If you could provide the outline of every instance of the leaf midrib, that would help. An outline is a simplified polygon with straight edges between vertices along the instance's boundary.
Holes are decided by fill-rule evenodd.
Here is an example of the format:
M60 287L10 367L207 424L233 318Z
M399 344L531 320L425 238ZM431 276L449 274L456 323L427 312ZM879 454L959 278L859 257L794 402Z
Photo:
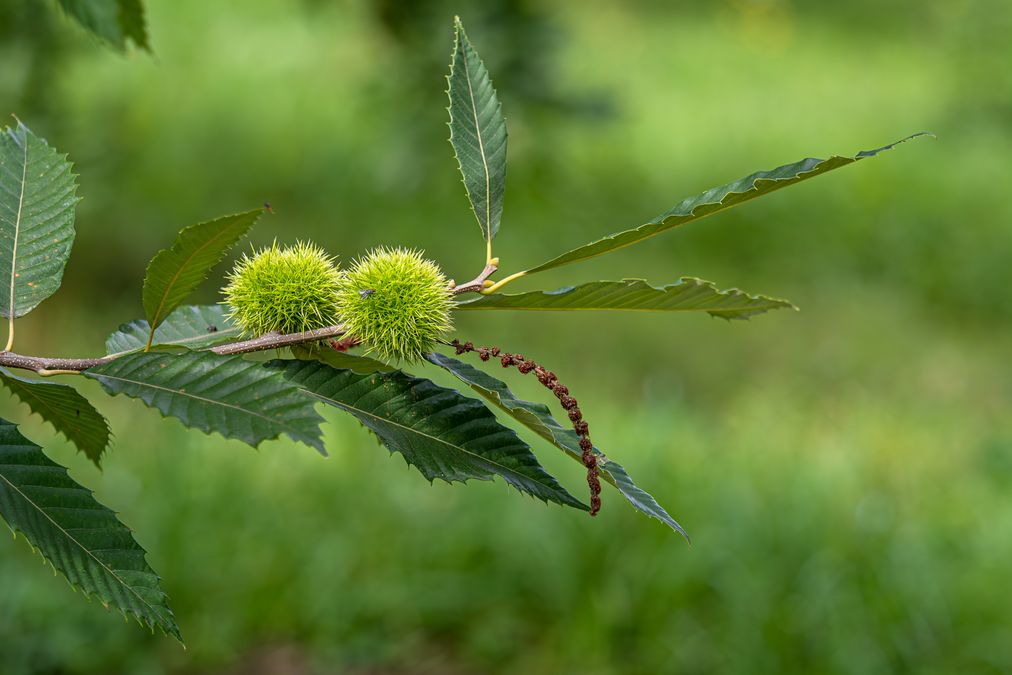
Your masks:
M10 350L13 336L13 322L16 314L15 301L15 286L18 245L20 234L20 223L23 211L23 203L27 178L28 148L28 139L26 134L24 148L23 170L20 189L18 209L15 224L15 229L12 248L11 265L9 316L11 334L8 339L6 350Z
M490 175L483 142L472 85L468 61L466 33L461 32L464 39L461 48L465 73L465 79L467 83L472 112L475 124L475 131L479 146L479 150L483 164L486 185L485 202L486 210L485 233L490 242L492 238L491 214L491 198Z

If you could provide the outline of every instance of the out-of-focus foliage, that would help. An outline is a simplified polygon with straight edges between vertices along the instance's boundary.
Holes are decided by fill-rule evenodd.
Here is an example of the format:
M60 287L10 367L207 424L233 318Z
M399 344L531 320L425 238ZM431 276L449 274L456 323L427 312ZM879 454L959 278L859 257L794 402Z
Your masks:
M1012 287L1011 181L1012 9L1005 0L808 3L727 1L713 3L495 2L468 9L445 2L364 4L278 1L148 3L154 57L107 50L43 2L0 1L0 101L73 159L81 175L75 249L61 292L19 323L19 336L45 354L100 354L107 327L143 315L137 292L147 259L184 223L270 200L277 213L256 237L313 238L344 260L380 244L420 247L458 280L472 277L483 258L446 138L444 78L454 13L460 13L493 74L510 124L510 188L496 249L505 270L525 268L598 236L641 224L676 200L763 167L928 129L940 137L671 233L649 245L510 285L510 292L566 286L590 277L675 279L687 272L792 299L803 309L744 324L665 314L460 313L460 337L518 348L566 377L603 446L674 512L695 537L691 550L658 523L610 500L597 521L515 498L499 486L426 486L351 421L334 419L330 460L289 441L266 442L260 452L191 433L120 397L99 406L119 431L100 475L61 440L45 445L139 534L187 632L187 652L66 596L23 544L0 550L0 593L0 634L5 672L451 672L992 673L1012 670L1007 569L1012 558ZM548 469L577 491L582 472L532 433L527 439ZM508 381L520 398L543 401L537 383ZM30 420L24 433L41 441L53 432ZM25 409L10 401L0 416L21 420Z

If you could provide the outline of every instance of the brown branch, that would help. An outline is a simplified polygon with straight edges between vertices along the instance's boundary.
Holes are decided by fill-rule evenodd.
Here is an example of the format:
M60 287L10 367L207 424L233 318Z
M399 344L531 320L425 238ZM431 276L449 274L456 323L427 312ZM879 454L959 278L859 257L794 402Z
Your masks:
M228 343L211 348L210 351L220 355L227 355L254 352L284 347L309 342L319 341L343 335L346 331L343 325L339 324L305 332L287 334L269 333L257 338L243 341Z
M256 338L219 345L210 349L214 353L221 355L239 354L284 347L336 337L345 334L345 328L340 324L310 331L288 334L270 333ZM80 372L112 361L126 354L121 354L96 358L51 358L23 355L4 351L0 353L0 366L32 371L42 375L67 374Z
M496 272L498 268L497 264L498 260L497 258L489 262L478 276L472 280L462 285L456 285L451 282L451 294L458 295L471 292L481 292L486 286L486 282L492 274Z
M270 333L252 339L227 343L210 348L211 352L221 355L231 355L261 351L334 338L345 334L345 327L338 324L310 331L288 334ZM32 371L42 375L69 374L77 373L112 361L126 354L119 354L95 358L53 358L24 355L2 350L0 354L0 366ZM456 295L472 292L480 292L489 285L488 278L498 270L498 259L492 258L476 278L464 284L458 286L451 283L451 294Z

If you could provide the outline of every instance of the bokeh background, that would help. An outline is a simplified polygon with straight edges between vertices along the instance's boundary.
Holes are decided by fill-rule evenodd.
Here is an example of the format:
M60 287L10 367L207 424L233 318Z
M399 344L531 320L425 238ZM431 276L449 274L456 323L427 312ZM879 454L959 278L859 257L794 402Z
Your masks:
M78 236L62 290L18 325L19 348L44 355L99 355L107 332L142 313L139 290L146 263L183 225L272 202L276 213L257 224L254 243L312 238L346 260L378 243L422 247L458 280L474 276L485 252L445 137L445 83L453 14L460 13L494 77L511 129L506 211L496 249L506 271L521 269L607 233L636 225L703 189L810 155L851 154L925 129L938 135L609 256L516 282L515 291L635 275L660 284L687 275L791 299L802 308L730 323L698 315L481 313L458 318L460 336L533 355L556 370L576 393L600 443L694 535L693 547L610 492L597 520L516 495L502 484L430 485L348 419L328 413L330 458L284 440L253 449L188 430L133 401L89 395L114 424L114 448L100 473L24 409L3 397L0 416L16 421L131 526L161 576L187 641L187 650L76 594L18 539L0 545L0 669L4 673L349 673L357 675L528 673L1012 673L1012 67L1012 6L1005 0L625 2L443 1L146 0L154 53L119 54L102 46L42 0L0 0L0 104L73 159L81 179ZM546 466L580 494L583 472L551 447L528 437ZM215 302L220 269L196 299ZM539 397L538 386L510 379L521 395Z

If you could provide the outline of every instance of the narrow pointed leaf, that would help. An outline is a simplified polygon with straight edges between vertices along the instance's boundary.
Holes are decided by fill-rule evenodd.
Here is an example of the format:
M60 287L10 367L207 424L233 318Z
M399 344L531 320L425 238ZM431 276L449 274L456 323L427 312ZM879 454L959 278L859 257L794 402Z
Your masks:
M140 48L149 50L143 7L140 0L58 0L65 12L87 30L119 50L124 52L128 38Z
M64 384L26 379L14 375L0 367L0 382L6 387L33 412L52 425L57 432L62 434L92 461L96 466L100 466L101 457L109 443L110 431L107 420L74 388Z
M563 428L553 417L548 407L543 404L517 399L505 383L470 365L450 357L431 352L426 357L429 361L453 374L488 401L543 438L565 452L567 456L582 464L579 438L572 429ZM687 533L650 494L639 488L621 465L605 457L604 453L595 447L593 451L598 455L601 477L617 488L633 507L645 514L661 521L689 540Z
M399 452L430 481L438 478L448 482L476 479L490 480L497 475L519 490L544 500L585 510L586 506L573 497L541 466L528 446L511 430L498 423L492 413L481 402L464 397L456 391L439 387L428 380L413 377L400 371L365 373L335 369L318 361L275 361L272 366L320 400L350 413L377 435L388 449Z
M63 272L75 238L74 224L77 186L70 162L19 122L14 128L4 128L0 136L0 312L5 318L12 319L25 315L56 291L61 285Z
M713 283L690 277L684 277L677 282L658 287L649 284L643 280L631 279L620 281L600 281L562 288L554 291L535 291L517 294L494 294L459 303L455 306L455 310L529 310L552 311L565 310L700 311L728 319L742 319L774 309L783 308L797 309L788 301L760 295L751 295L737 289L719 290Z
M184 305L171 312L154 332L153 345L168 346L177 346L195 350L231 340L239 337L241 330L228 319L226 309L220 305ZM150 326L146 320L135 320L121 326L106 338L106 350L108 355L119 355L143 349L150 334Z
M157 627L181 641L180 633L157 576L145 561L145 552L134 539L129 529L118 520L115 513L99 503L90 492L71 479L66 469L47 458L41 448L21 435L15 425L0 419L0 514L15 533L21 532L33 547L77 588L153 628Z
M141 352L127 355L86 371L85 375L100 382L109 394L122 394L140 399L166 416L176 417L188 427L240 440L254 447L266 440L277 438L282 434L311 446L326 456L319 426L323 419L315 409L315 399L287 380L277 371L238 356L220 356L210 352L188 352L181 354L157 352Z
M149 326L154 329L204 280L211 269L238 240L247 233L263 212L263 208L224 217L183 228L171 248L162 250L152 259L147 268L142 295L143 304Z
M502 214L506 172L507 130L501 107L485 66L469 41L458 17L455 21L455 41L448 80L450 142L453 146L469 199L485 239L490 242L498 231Z
M613 234L565 253L547 262L527 270L527 275L595 257L636 243L664 232L678 226L686 224L778 190L881 153L911 139L931 134L920 133L874 150L858 152L855 156L833 156L828 159L809 158L768 171L757 172L731 183L711 189L701 194L686 199L668 211L639 227Z

